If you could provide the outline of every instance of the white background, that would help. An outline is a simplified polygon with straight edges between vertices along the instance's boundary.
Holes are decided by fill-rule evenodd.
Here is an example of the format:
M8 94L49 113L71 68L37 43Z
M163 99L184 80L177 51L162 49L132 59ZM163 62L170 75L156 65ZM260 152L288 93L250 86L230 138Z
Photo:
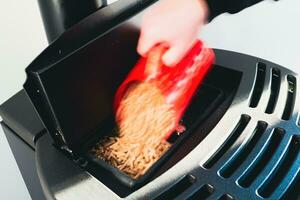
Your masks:
M201 36L211 47L232 50L252 55L266 59L292 69L297 72L300 72L300 0L282 0L276 3L269 1L262 2L235 15L225 15L220 16L202 30ZM16 1L6 1L2 0L0 10L0 104L9 98L21 89L25 79L24 69L47 45L47 41L44 32L36 0ZM0 199L21 200L27 200L31 198L28 193L2 130L0 128L0 156L1 160L0 169Z

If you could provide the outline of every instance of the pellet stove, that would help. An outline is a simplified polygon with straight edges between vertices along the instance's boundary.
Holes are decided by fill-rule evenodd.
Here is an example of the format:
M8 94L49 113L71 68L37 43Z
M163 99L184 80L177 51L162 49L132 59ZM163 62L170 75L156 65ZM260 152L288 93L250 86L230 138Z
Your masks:
M300 173L300 131L299 110L300 100L298 75L283 67L259 58L228 51L215 49L216 59L215 66L202 84L182 120L188 128L183 135L171 137L169 142L177 146L171 155L146 179L135 185L126 185L111 172L100 166L86 155L88 145L98 138L108 133L113 127L112 106L113 97L117 88L138 58L136 51L140 20L143 10L155 1L123 0L109 5L100 1L86 7L86 11L73 16L67 12L71 7L67 4L56 4L63 1L49 1L40 5L50 44L26 69L27 77L24 89L0 106L0 113L3 119L2 125L28 189L33 199L56 199L60 200L91 199L164 199L218 199L222 200L241 199L300 199ZM50 15L54 11L61 14L62 21L58 20L56 15ZM78 9L84 5L78 4Z

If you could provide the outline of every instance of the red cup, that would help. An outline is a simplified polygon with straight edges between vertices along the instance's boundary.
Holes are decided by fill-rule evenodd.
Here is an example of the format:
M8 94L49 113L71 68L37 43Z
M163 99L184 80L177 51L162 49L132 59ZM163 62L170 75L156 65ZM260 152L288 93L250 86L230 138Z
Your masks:
M205 47L201 41L197 40L193 46L181 61L175 67L169 67L162 64L161 57L166 50L166 48L161 45L152 50L147 57L142 57L137 63L117 90L114 101L115 114L127 89L132 83L143 82L148 82L155 83L155 86L160 89L166 100L166 104L171 105L175 112L175 121L172 130L165 135L164 139L167 140L173 132L175 132L180 125L180 121L184 113L197 89L211 68L212 68L215 56L212 49ZM116 121L118 122L123 119L118 119L118 115Z

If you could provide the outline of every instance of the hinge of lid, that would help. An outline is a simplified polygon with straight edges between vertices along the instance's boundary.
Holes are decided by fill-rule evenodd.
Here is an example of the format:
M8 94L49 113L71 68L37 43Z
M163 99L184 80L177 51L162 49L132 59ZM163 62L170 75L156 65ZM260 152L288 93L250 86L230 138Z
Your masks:
M61 130L58 128L57 128L55 133L55 137L58 144L61 149L66 152L70 155L73 156L73 152L68 146L66 143L66 142Z

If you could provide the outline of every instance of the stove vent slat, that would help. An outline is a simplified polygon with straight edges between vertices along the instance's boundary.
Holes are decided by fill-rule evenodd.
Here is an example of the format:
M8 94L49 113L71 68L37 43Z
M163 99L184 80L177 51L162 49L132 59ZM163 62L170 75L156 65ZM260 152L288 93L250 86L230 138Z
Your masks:
M256 76L255 80L254 87L250 101L250 105L249 106L253 108L257 107L257 106L262 95L263 90L265 82L266 76L266 64L259 62L258 64L257 62L256 72Z
M175 198L184 192L189 188L196 182L196 178L192 175L187 175L185 176L179 180L165 191L156 198L154 199L157 200L173 199Z
M299 165L297 169L298 171L298 172L296 176L290 186L290 187L286 188L288 189L286 193L284 194L283 199L300 199L300 194L299 190L300 186L300 178ZM298 162L300 162L300 158L299 157Z
M294 135L283 158L279 165L264 184L258 189L258 192L262 197L267 198L271 196L272 194L283 181L290 171L291 167L295 164L299 164L300 163L295 163L300 152L300 138ZM286 183L287 187L291 183Z
M284 134L284 130L279 128L275 128L270 138L266 147L263 151L250 167L238 180L238 184L243 187L246 188L250 186L260 174L269 162L282 141Z
M185 200L200 200L198 199L204 200L211 196L214 191L214 187L208 184L205 185L201 187Z
M234 199L231 195L227 194L225 194L221 196L218 200L234 200Z
M270 114L272 114L274 111L278 98L280 89L281 79L281 74L280 70L276 68L272 68L271 88L271 92L270 96L265 113Z
M282 117L283 120L289 120L291 117L292 116L295 102L296 92L296 77L291 75L290 75L287 76L288 87L288 91L286 103Z
M248 124L251 118L250 116L246 115L242 115L241 118L238 123L234 129L232 133L221 147L209 160L204 163L203 167L207 169L209 169L225 154L230 148L242 133Z
M255 128L251 137L240 151L231 159L229 163L226 163L224 167L220 170L220 175L225 178L229 178L242 164L247 159L249 155L253 150L263 134L266 130L268 125L266 122L260 121L257 124L256 128Z

